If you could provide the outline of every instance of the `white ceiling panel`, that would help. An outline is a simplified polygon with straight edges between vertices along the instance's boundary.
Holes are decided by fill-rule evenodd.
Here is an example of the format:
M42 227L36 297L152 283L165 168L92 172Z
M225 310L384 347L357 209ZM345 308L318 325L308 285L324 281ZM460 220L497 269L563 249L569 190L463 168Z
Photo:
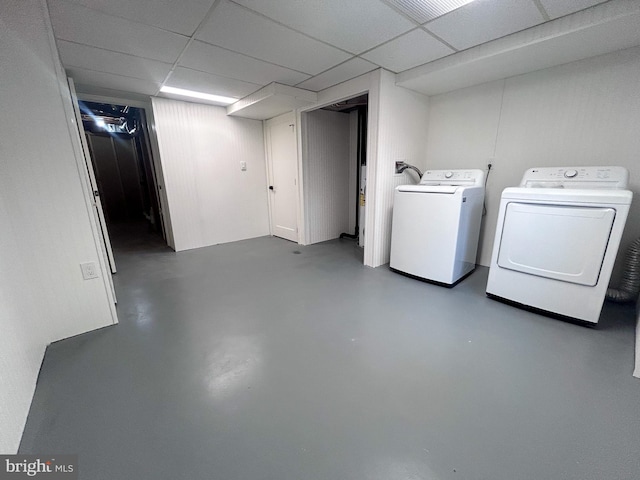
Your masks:
M552 19L576 12L578 11L604 2L606 0L540 0L540 2Z
M378 68L378 66L360 58L356 57L348 61L299 84L297 86L308 90L319 91L337 84L351 79Z
M168 86L219 95L227 96L237 98L241 98L259 89L262 85L242 81L181 67L177 67L171 75L165 84Z
M186 67L222 76L229 77L263 85L273 82L294 85L309 78L309 75L292 70L259 60L215 46L197 41L195 41L188 48L180 60L180 65Z
M140 103L147 103L149 100L149 95L122 91L118 90L114 90L102 87L84 84L77 84L76 82L75 86L80 100L89 101L95 101L102 102L106 98L118 99L117 102L127 102L132 101ZM99 99L94 97L101 97Z
M197 34L198 39L285 67L313 75L321 72L349 58L349 54L293 31L244 8L224 0L215 10L209 21Z
M384 3L374 0L280 0L276 1L254 0L237 0L235 1L302 32L353 53L360 53L376 46L413 28L415 24Z
M180 35L153 27L132 22L125 19L115 17L66 1L58 0L50 4L50 13L55 35L57 39L65 40L170 63L174 62L187 44L188 39Z
M614 61L619 62L623 58L638 57L640 49L640 2L623 2L610 2L591 11L579 12L450 56L399 74L396 79L396 84L428 95L435 95L491 81L515 76L617 51L620 56Z
M73 78L74 82L79 84L90 85L126 92L138 93L148 95L153 95L160 89L160 83L102 72L98 72L79 68L67 68L67 75Z
M422 0L384 0L389 4L394 6L421 24L454 10L474 0L432 0L428 1Z
M397 73L448 55L454 53L452 49L436 39L422 29L417 29L376 48L362 56L362 57L387 69Z
M475 1L450 13L436 19L426 24L426 28L440 37L457 49L462 50L533 26L543 22L544 18L532 0L475 0Z
M215 0L110 0L74 0L74 2L100 11L111 15L154 26L167 30L189 36L193 34L195 30L212 5ZM49 0L50 4L58 3L64 0Z
M171 64L111 51L65 41L60 39L57 43L62 62L66 68L74 67L97 71L105 72L152 81L159 83L163 82L166 76L172 68Z

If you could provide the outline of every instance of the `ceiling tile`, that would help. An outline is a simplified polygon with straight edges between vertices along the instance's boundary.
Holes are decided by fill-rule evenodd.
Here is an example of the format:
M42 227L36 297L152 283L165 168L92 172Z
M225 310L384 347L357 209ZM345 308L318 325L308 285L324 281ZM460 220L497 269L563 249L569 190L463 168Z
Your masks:
M62 62L65 68L76 67L91 70L110 73L162 83L172 67L172 64L152 60L88 46L60 40L57 43Z
M298 87L314 91L319 91L337 84L351 79L373 70L377 68L377 66L365 60L356 57L340 65L307 80L297 85Z
M79 99L87 101L96 101L95 97L92 100L91 96L95 96L105 98L105 97L118 98L117 102L124 102L125 104L129 101L144 102L149 102L149 94L141 94L129 92L125 92L97 86L84 84L80 84L76 83L75 86Z
M96 86L124 92L130 92L148 95L153 95L160 89L160 83L129 77L122 76L109 73L92 71L74 67L67 69L67 75L74 79L74 83Z
M260 85L202 72L182 67L177 67L171 75L165 84L169 86L207 93L232 97L241 98L259 89L263 85Z
M174 63L188 42L186 37L153 27L132 22L125 19L115 17L66 1L58 0L50 4L50 14L56 38L138 56L170 63Z
M477 0L426 24L426 28L440 37L457 49L465 49L533 26L542 23L544 19L532 0Z
M540 2L552 19L576 12L581 10L604 2L606 0L540 0Z
M376 46L413 28L415 24L387 5L379 1L365 0L280 0L276 1L254 0L236 0L236 2L309 35L353 53L360 53Z
M262 60L313 75L325 70L349 58L348 54L291 30L235 4L224 1L215 10L209 21L197 34L197 38L206 42L233 50Z
M215 0L134 0L74 0L74 2L111 15L154 26L167 30L189 36L193 34L195 30L212 5ZM49 0L49 4L58 3L62 0Z
M420 23L424 23L456 9L474 0L433 0L429 1L421 0L383 0L394 6L415 20Z
M231 78L240 79L257 84L265 85L272 82L294 85L309 78L309 75L272 64L205 43L195 41L188 48L180 60L180 65L185 67Z
M401 36L361 56L362 57L383 67L397 73L422 64L426 63L453 53L453 50L420 28Z

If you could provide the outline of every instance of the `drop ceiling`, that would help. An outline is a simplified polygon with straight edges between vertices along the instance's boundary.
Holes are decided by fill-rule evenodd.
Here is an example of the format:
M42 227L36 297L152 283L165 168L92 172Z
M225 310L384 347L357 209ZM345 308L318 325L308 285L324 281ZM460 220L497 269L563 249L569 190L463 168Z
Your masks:
M425 0L48 0L53 29L63 65L74 79L80 92L99 95L157 95L163 85L239 98L244 97L274 82L316 92L381 67L396 73L401 73L486 43L605 2L601 0L476 0L461 6L466 0L439 0L455 9L445 15L433 1Z

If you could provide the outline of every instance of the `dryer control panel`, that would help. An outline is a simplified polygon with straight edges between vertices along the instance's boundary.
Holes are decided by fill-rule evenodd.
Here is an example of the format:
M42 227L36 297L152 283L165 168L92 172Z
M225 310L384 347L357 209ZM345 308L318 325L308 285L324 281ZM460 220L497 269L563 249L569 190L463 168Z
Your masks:
M432 186L437 185L464 186L483 186L484 178L485 174L484 171L477 169L472 169L468 170L429 170L424 173L419 184Z
M627 169L623 167L597 166L588 166L586 167L546 167L532 168L526 171L520 183L520 187L537 188L560 188L591 189L627 189L629 173Z

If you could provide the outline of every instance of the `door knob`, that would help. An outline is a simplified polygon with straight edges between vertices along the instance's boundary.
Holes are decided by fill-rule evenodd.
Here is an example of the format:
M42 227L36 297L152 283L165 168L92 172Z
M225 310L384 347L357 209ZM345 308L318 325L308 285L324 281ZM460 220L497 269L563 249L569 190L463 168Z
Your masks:
M274 191L274 187L273 186L269 186L269 189L273 191Z

